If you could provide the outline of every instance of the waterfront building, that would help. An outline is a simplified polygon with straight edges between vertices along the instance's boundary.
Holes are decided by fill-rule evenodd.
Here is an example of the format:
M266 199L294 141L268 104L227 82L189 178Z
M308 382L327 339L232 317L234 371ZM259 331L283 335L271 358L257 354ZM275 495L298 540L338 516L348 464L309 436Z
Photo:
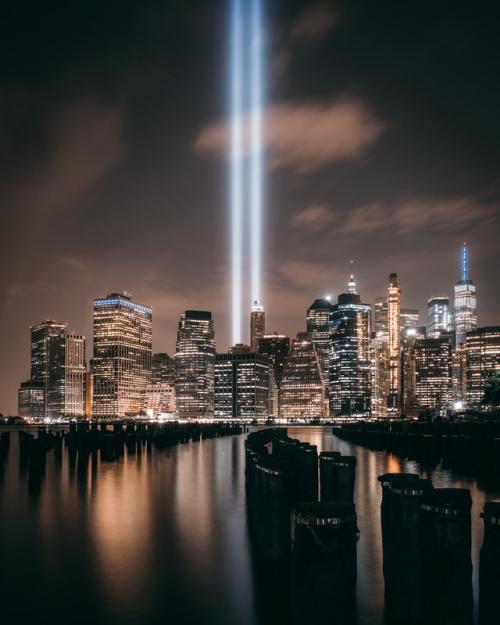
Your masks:
M255 301L253 304L250 316L250 346L253 352L257 352L258 348L259 339L265 335L265 309Z
M22 382L18 391L18 415L23 418L33 420L43 420L45 417L45 391L44 386L40 381L27 380L29 381Z
M438 338L450 332L452 328L451 318L450 313L449 298L445 296L437 296L429 299L427 305L427 338Z
M345 416L368 416L371 408L370 344L371 340L371 306L362 302L352 275L348 285L347 292L339 295L337 304L333 306L331 317L331 336L329 402L330 414Z
M31 379L22 384L18 391L19 412L23 416L35 419L83 418L85 411L85 338L69 332L66 324L48 320L31 328Z
M381 296L376 296L373 311L373 329L375 334L375 338L381 341L389 342L388 317L388 304L387 299Z
M211 313L206 311L187 310L181 315L178 328L175 357L175 388L176 410L178 418L190 418L213 417L214 413L214 384L215 362L215 346L214 327Z
M132 296L127 293L113 293L103 298L94 300L93 319L93 333L94 341L93 358L91 363L94 380L93 405L93 416L101 418L124 418L140 414L142 408L145 389L151 382L152 338L152 308L133 302Z
M326 416L324 383L322 375L318 356L310 333L298 333L296 338L292 340L290 354L284 367L279 394L279 411L280 417L290 419L314 419Z
M269 414L274 418L279 417L279 392L284 367L290 352L290 341L289 337L275 333L274 334L266 335L259 339L258 346L258 353L266 357L271 365L270 373L271 375L271 380Z
M175 394L175 388L173 382L157 382L148 384L144 392L143 408L143 412L151 418L166 415L173 415L176 409Z
M470 407L481 408L485 393L486 386L489 379L494 375L500 373L500 326L494 326L480 328L467 333L465 346L466 356L466 381L467 403Z
M151 378L152 384L173 384L175 380L175 360L168 354L163 352L153 354L152 359L152 376Z
M378 338L374 331L371 337L370 364L371 407L370 411L372 418L386 418L388 414L387 398L389 393L388 342L385 338Z
M453 347L452 342L447 338L426 338L416 340L413 348L415 364L415 405L421 409L434 411L438 414L443 415L452 407L452 379Z
M326 392L328 395L331 340L331 316L333 307L328 298L320 298L315 300L307 310L307 331L311 336L317 352L320 363L321 371L325 384Z
M467 333L477 328L477 307L476 286L469 276L469 254L467 245L464 242L461 253L461 278L456 284L454 288L454 316L455 338L457 345L465 343Z
M401 405L401 334L400 330L401 322L401 291L399 278L396 273L390 273L389 282L387 306L388 352L389 392L387 399L388 411L389 416L399 416Z
M252 419L269 417L269 398L271 387L271 375L272 365L266 356L251 351L250 346L236 346L228 353L217 354L215 361L215 404L214 412L215 418L247 418Z

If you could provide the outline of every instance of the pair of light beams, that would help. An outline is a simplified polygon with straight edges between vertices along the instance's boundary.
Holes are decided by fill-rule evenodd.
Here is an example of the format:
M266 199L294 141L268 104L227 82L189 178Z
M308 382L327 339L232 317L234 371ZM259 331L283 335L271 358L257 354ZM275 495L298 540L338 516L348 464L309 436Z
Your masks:
M251 292L251 302L261 302L261 233L263 198L263 143L262 139L263 95L263 29L262 0L231 0L230 31L230 109L231 117L230 150L230 189L232 252L232 336L233 344L242 342L243 235L247 209L250 217Z

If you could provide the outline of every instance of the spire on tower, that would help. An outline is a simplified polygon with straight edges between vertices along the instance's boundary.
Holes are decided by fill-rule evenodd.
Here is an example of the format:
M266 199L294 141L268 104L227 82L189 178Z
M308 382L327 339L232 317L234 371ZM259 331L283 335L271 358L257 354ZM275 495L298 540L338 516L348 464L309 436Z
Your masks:
M351 273L350 279L348 283L348 293L357 294L357 286L353 276Z
M466 282L469 278L469 257L468 246L464 241L462 248L461 255L461 265L462 281Z

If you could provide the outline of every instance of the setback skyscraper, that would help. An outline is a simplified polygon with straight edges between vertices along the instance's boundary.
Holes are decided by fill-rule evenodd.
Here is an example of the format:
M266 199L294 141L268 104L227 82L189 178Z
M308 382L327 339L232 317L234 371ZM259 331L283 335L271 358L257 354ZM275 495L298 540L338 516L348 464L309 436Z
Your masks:
M371 305L362 303L352 275L346 292L338 296L338 304L332 307L331 322L330 380L329 389L329 404L331 414L342 416L368 416L370 412L371 400L370 369Z
M152 308L133 302L131 295L124 293L113 293L104 298L94 300L93 323L94 344L92 366L94 376L93 415L100 418L121 418L138 415L142 409L145 389L151 380L152 336Z
M456 284L454 288L454 322L456 346L465 343L467 332L477 329L477 306L476 289L475 285L469 276L469 254L467 245L464 242L461 253L461 278Z
M175 358L176 377L175 382L176 411L178 418L190 418L213 417L214 411L215 340L212 316L210 312L202 311L186 310L181 316L178 327Z

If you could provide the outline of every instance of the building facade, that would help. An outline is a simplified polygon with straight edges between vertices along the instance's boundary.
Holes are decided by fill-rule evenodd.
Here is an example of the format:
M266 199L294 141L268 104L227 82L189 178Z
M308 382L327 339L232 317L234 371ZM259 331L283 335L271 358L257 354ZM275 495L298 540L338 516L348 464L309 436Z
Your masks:
M20 415L34 419L54 419L67 418L74 419L83 418L85 414L85 375L86 371L85 350L85 338L69 332L66 325L49 320L31 328L31 379L22 384L18 393Z
M399 278L396 273L390 273L389 282L387 306L388 351L388 359L389 393L387 398L388 416L399 416L401 407L401 291Z
M485 395L486 386L490 378L494 375L500 372L500 326L493 326L480 328L467 333L465 346L466 356L466 381L467 403L470 407L477 408L482 408Z
M476 286L469 276L469 254L467 245L464 243L461 254L461 278L456 284L454 288L454 317L455 337L457 346L465 343L467 333L477 328L477 305Z
M258 353L266 357L271 365L270 376L271 374L271 381L269 413L273 418L278 418L279 414L279 391L284 367L288 358L290 350L290 340L288 337L275 333L271 335L266 335L259 339L258 349Z
M331 339L330 362L329 391L329 403L330 413L337 416L369 416L371 407L371 365L370 361L371 345L371 306L362 302L352 275L347 292L339 295L337 305L333 305L331 317Z
M442 416L452 407L452 383L453 349L452 341L447 338L416 339L414 346L415 374L415 401L417 408L434 411Z
M112 293L106 297L94 300L93 317L93 330L94 344L92 365L94 391L92 404L93 416L100 418L123 418L140 414L143 404L144 391L151 382L152 338L152 308L134 302L128 293Z
M321 298L314 301L307 311L307 331L312 337L320 363L321 371L325 385L326 393L328 396L330 360L331 340L331 318L333 306L328 299Z
M442 335L450 332L452 328L450 310L449 298L444 296L437 296L429 299L427 305L427 338L440 338Z
M412 327L418 327L420 318L419 311L416 309L401 309L400 318L401 318L400 325L403 332L405 328Z
M215 393L214 412L215 418L227 419L232 418L248 418L252 419L269 417L269 398L271 387L271 363L265 356L240 348L228 353L216 354L215 367Z
M263 307L259 305L257 301L254 301L250 315L250 346L254 354L258 349L259 339L265 335L265 311Z
M176 413L179 418L198 418L214 416L214 385L215 363L215 346L214 327L211 312L188 310L181 315L178 327L175 358L175 387Z
M312 338L309 333L298 333L296 338L292 340L290 354L284 367L279 394L279 411L280 417L290 419L314 419L326 416L325 403L325 389L319 361Z

